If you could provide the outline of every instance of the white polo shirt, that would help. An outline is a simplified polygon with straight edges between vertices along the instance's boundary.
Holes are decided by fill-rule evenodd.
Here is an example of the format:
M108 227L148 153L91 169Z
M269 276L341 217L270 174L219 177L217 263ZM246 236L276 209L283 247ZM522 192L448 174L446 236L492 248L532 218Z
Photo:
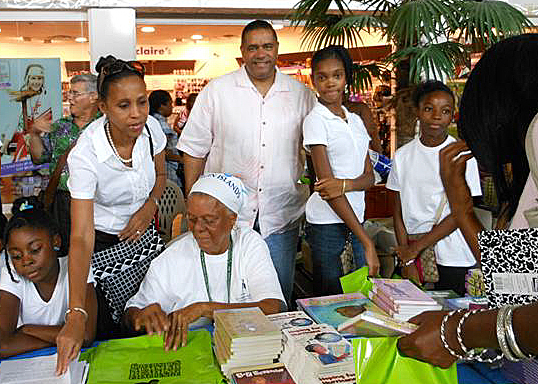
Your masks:
M124 229L132 215L145 203L155 184L155 166L150 154L149 134L145 128L137 139L132 152L132 167L127 167L117 159L107 138L104 126L107 116L103 116L90 124L81 134L75 146L68 156L69 178L67 184L72 198L79 199L94 199L94 223L95 229L112 234L117 234ZM155 155L159 154L166 147L166 138L157 120L149 115L146 123L150 131Z
M157 258L152 261L149 269L136 295L127 302L126 308L132 307L143 308L153 303L159 303L163 311L167 313L183 308L193 303L209 301L202 270L200 256L200 249L190 231L180 239L172 244ZM255 302L265 299L278 299L285 302L274 266L271 260L268 247L259 234L250 228L244 227L232 231L233 248L232 257L232 268L230 290L230 303ZM213 302L227 303L227 266L228 252L218 255L205 255L209 287Z
M428 147L422 144L418 137L397 150L395 154L386 187L399 192L400 196L403 222L409 235L429 232L433 226L436 212L445 193L439 171L439 154L440 150L451 143L457 141L449 135L443 143L435 147ZM456 230L437 242L435 249L438 264L446 266L468 267L477 263L460 230ZM472 195L477 196L481 195L481 189L477 164L476 160L473 158L467 161L466 172L466 180ZM451 213L450 207L447 201L439 222Z
M252 226L259 210L260 232L264 238L282 229L302 215L306 196L297 182L304 171L304 160L301 155L302 135L302 123L304 118L311 109L315 101L314 94L301 83L281 73L277 70L274 83L264 98L249 79L244 66L237 70L212 80L206 85L197 98L178 143L178 149L194 157L207 159L204 172L224 172L240 175L247 191L247 198L242 210L239 214L238 223Z
M306 150L312 145L326 145L326 151L334 178L355 179L364 173L365 160L368 155L368 149L370 138L360 117L343 107L347 122L333 113L326 107L318 101L303 123L303 143ZM333 211L329 204L320 197L319 193L315 192L310 197L306 205L306 218L309 223L318 224L344 223L342 219ZM365 191L354 191L345 193L345 195L360 223L364 221L365 202Z

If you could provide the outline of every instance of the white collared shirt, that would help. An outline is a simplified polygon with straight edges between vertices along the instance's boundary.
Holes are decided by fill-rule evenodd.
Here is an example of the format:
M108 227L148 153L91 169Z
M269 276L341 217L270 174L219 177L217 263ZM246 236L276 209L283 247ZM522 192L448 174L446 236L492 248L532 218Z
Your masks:
M313 109L305 119L303 126L304 146L308 152L311 145L326 145L326 151L334 178L355 179L364 173L364 166L370 140L368 133L360 117L353 113L348 112L346 108L342 106L347 122L333 113L318 101ZM324 224L343 223L342 219L335 213L327 202L321 199L318 192L314 192L310 197L306 205L306 218L309 223L318 224ZM345 193L345 195L360 223L364 221L365 202L364 191L354 191Z
M247 190L248 196L238 218L239 223L252 226L259 210L260 233L265 237L282 229L302 215L307 194L302 191L298 181L304 170L304 160L301 155L303 119L311 109L315 101L314 94L301 83L281 73L277 70L274 83L264 98L249 79L244 66L237 70L210 81L198 96L178 143L178 149L196 158L207 158L204 172L225 172L240 175Z
M81 134L75 146L70 153L67 160L70 174L67 184L72 198L94 200L94 229L113 234L117 234L124 229L132 215L145 203L155 184L155 166L150 154L149 134L145 128L137 139L132 152L132 167L127 167L116 158L108 141L104 127L105 115L90 124ZM150 130L155 156L165 149L166 138L157 120L149 115L146 124Z

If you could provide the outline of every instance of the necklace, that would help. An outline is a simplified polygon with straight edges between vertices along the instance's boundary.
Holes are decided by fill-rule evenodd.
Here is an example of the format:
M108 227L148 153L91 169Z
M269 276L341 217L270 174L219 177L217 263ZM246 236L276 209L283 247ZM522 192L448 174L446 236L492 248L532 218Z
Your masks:
M123 159L119 154L115 146L111 136L109 127L110 125L108 121L105 124L105 129L108 140L110 142L113 152L117 159L121 161L123 164L127 164L132 162L132 157L128 159Z
M230 291L231 279L232 265L233 243L231 235L230 236L227 263L227 302L230 303ZM200 256L202 268L203 275L207 294L209 302L212 302L212 298L210 292L209 286L208 275L205 260L205 253L200 249Z

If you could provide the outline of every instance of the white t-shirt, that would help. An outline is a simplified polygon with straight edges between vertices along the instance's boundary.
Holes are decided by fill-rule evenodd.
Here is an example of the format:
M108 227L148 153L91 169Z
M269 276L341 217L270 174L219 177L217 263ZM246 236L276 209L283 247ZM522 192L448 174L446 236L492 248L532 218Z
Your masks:
M200 260L200 250L191 232L187 232L182 238L172 244L157 258L153 260L137 294L127 302L126 308L132 307L143 308L154 303L159 303L163 311L167 313L180 309L197 302L207 302L208 298ZM233 248L232 259L232 268L230 290L230 303L247 302L255 302L265 299L274 298L285 302L275 270L266 244L258 233L247 227L243 227L232 231ZM209 286L213 302L227 302L227 265L228 251L220 255L205 255Z
M12 280L8 272L7 268L2 268L0 276L0 290L8 292L19 298L20 302L19 309L18 327L25 324L42 325L63 325L65 313L68 308L69 296L68 267L68 257L58 258L59 264L59 273L56 285L53 293L49 301L45 302L39 294L33 282L18 275L11 264L11 270L17 283ZM92 284L94 281L93 275L90 270L87 282Z
M436 212L445 193L439 171L439 151L443 148L456 140L449 135L443 143L435 147L428 147L422 144L417 137L396 151L392 166L387 182L386 188L400 192L403 222L409 235L429 232L433 226ZM467 267L475 265L476 261L461 232L458 228L447 236L437 242L435 249L438 264L445 266ZM473 197L481 195L481 190L478 169L476 160L473 158L467 161L466 172L466 180ZM450 208L447 202L441 215L439 222L450 214Z
M327 154L334 178L354 179L363 174L365 161L367 155L370 138L360 117L354 113L348 112L346 108L342 107L345 113L347 122L334 114L325 106L317 102L312 110L305 119L303 126L303 145L308 152L311 145L325 145ZM306 206L306 218L309 223L320 224L342 223L343 221L332 209L329 204L320 197L318 191L310 196ZM344 194L352 207L357 218L360 222L364 221L365 202L364 191L355 191Z
M133 167L127 167L117 159L107 139L104 126L107 116L103 116L90 124L81 134L75 146L68 156L68 163L70 174L67 184L72 198L79 199L94 199L94 229L113 234L117 234L124 229L132 215L145 203L155 184L155 166L150 154L149 134L145 128L137 139L132 152ZM147 125L150 131L155 155L163 151L166 145L166 137L163 132L158 121L152 116L148 116Z
M198 96L176 147L191 156L206 159L204 173L221 172L240 174L247 192L246 198L237 220L238 224L252 227L258 213L260 232L264 238L273 233L278 233L303 215L306 198L302 184L297 183L304 171L304 159L301 155L302 133L302 123L315 101L314 93L303 84L277 70L273 84L265 96L261 95L248 76L244 66L237 70L214 79L205 86Z

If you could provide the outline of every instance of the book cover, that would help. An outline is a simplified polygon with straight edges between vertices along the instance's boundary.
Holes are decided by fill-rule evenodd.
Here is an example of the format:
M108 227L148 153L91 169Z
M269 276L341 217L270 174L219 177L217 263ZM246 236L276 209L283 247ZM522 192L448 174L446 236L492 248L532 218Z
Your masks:
M334 295L312 298L301 299L297 300L297 304L314 320L319 324L324 323L336 328L342 323L350 319L367 310L383 313L385 313L360 292L355 293ZM343 336L354 336L354 334L350 333Z
M290 363L294 368L294 372L307 368L311 372L331 372L338 369L342 366L353 366L353 361L351 344L340 334L332 327L326 324L318 324L298 329L284 329L283 332L291 347L290 354L294 356ZM306 360L300 357L307 356Z
M247 370L236 371L232 373L232 383L237 384L295 384L295 382L284 365L280 363L274 363L276 364L265 366L251 367Z
M318 377L319 383L324 384L356 384L356 376L353 370L338 373L324 374Z
M281 329L284 329L309 326L315 323L304 311L293 311L291 312L285 312L269 315L268 314L267 318Z
M244 308L220 310L214 312L214 317L216 325L231 341L231 345L242 343L258 342L270 341L281 338L281 333L280 329L264 315L260 308L256 307Z
M478 309L483 308L488 309L488 301L486 297L465 296L465 297L450 298L446 300L448 306L450 310L465 309Z
M418 327L414 324L397 320L387 316L372 312L366 311L341 324L338 329L339 332L348 332L351 330L359 336L370 337L398 336L411 333Z
M374 285L373 289L375 293L379 293L389 300L392 303L402 305L423 305L438 306L437 302L430 297L410 281L406 279L394 279L372 278Z

